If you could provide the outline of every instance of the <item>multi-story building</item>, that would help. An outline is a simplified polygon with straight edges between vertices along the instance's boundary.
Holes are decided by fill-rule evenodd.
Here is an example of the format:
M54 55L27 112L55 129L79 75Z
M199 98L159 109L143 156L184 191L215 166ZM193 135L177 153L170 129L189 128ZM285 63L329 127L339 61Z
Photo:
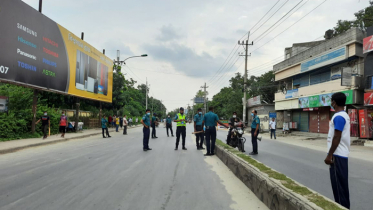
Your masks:
M355 109L363 103L363 79L364 71L363 44L364 32L356 28L353 28L338 36L321 41L295 44L290 48L285 48L285 60L273 66L275 74L275 80L280 82L279 90L275 95L275 109L278 116L283 116L284 123L297 122L289 124L292 128L296 123L296 130L308 132L323 133L327 133L329 128L329 122L334 113L330 106L331 95L336 92L342 92L346 94L347 98L347 104L346 109Z

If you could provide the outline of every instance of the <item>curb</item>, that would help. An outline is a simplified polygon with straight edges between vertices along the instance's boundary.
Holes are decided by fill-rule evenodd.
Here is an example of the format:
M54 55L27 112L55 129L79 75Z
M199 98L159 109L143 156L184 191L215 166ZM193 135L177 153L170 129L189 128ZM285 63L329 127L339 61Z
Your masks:
M28 145L22 146L6 149L0 150L0 155L10 153L17 152L17 151L29 148L41 146L53 144L59 143L76 139L79 139L88 137L102 134L101 130L100 132L89 134L84 135L80 136L73 137L60 139L51 141L42 142ZM126 128L128 129L132 129L137 127L139 126L134 126L136 127ZM115 130L114 131L115 133Z
M285 187L281 182L281 181L270 177L265 173L262 172L257 168L247 162L233 153L225 149L221 145L216 145L216 154L227 167L266 205L269 209L274 210L284 210L282 209L291 210L321 210L324 209L309 200L305 197ZM324 198L325 200L330 201L340 208L342 210L346 209L328 198L327 198L297 182L292 180L301 187L305 187L313 193Z

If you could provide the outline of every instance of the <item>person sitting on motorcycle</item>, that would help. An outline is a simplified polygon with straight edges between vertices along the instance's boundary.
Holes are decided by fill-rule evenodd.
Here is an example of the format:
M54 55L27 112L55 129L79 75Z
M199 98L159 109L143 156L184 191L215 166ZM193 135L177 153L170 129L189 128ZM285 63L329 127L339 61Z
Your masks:
M242 123L241 119L237 117L237 112L233 112L233 116L234 117L230 118L229 123L230 126L227 139L227 143L229 146L230 142L230 141L232 137L232 132L231 132L235 125L235 123L240 123L240 122Z

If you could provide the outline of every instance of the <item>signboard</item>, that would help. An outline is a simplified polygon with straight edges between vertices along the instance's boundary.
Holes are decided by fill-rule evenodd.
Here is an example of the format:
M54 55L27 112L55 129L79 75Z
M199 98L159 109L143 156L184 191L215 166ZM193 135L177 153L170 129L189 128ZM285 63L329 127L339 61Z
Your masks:
M327 93L329 94L324 94L306 97L299 98L298 103L299 101L299 108L312 108L326 106L330 106L331 102L331 96L334 94L332 93ZM349 90L345 91L340 91L346 95L346 104L352 104L353 102L353 90Z
M350 67L343 67L342 70L341 82L341 86L351 86L352 82L352 68Z
M298 97L298 89L295 89L291 90L287 90L287 92L285 96L286 99L291 98Z
M248 105L249 107L257 105L260 105L261 104L261 100L260 96L258 96L248 99Z
M373 92L368 92L370 93L364 93L364 105L366 106L373 105L373 99L372 101L373 97Z
M363 52L364 54L372 51L373 49L373 35L368 37L367 37L363 39Z
M301 72L305 72L311 70L330 64L346 59L347 54L346 51L346 47L342 47L342 48L337 49L320 55L305 62L301 63Z
M99 51L63 27L37 11L20 0L0 0L0 6L1 10L0 15L0 47L0 80L10 82L44 90L63 93L90 99L98 100L112 103L112 88L113 72L112 68L113 64L112 60L107 57Z
M368 130L367 115L367 111L366 109L363 109L359 110L359 116L360 138L367 138L369 132Z
M204 102L204 97L195 97L194 99L194 103L199 104L203 104Z
M356 137L360 136L358 134L358 127L359 123L358 122L358 118L357 109L348 109L348 114L350 118L350 136L352 137Z

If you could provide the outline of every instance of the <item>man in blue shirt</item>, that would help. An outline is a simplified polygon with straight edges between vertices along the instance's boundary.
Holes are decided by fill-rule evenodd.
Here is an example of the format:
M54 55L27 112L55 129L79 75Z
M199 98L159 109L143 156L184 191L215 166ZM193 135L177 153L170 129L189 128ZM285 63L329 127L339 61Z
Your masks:
M255 110L253 110L251 114L251 115L253 118L253 120L251 125L251 129L252 143L253 151L250 153L248 154L252 155L256 155L258 154L258 150L257 139L259 132L260 120L258 116L257 115L257 111Z
M148 109L147 108L146 113L142 118L141 123L142 123L144 127L143 128L143 151L146 151L151 150L153 149L149 148L149 143L150 131L149 126L150 128L150 110Z
M105 129L106 131L106 133L107 137L111 137L109 134L108 129L106 124L108 123L108 122L105 117L106 117L105 114L101 120L102 128L102 132L103 138L106 138L104 134Z
M152 139L157 138L158 138L156 135L156 125L158 122L156 117L156 113L154 113L151 121L152 133Z
M223 124L223 123L219 121L218 115L213 112L214 108L213 107L209 107L209 112L204 115L202 126L202 128L204 124L206 127L205 132L206 130L206 140L207 154L206 152L205 156L210 156L214 155L215 150L216 134L216 126L218 122L220 124L227 128L229 127Z
M204 135L202 123L203 123L203 117L204 117L202 113L202 109L200 108L198 108L198 112L194 117L194 132L201 132L195 134L196 136L196 144L197 150L206 149L204 148L203 147Z
M169 130L170 128L171 132L172 137L174 137L172 127L172 120L169 114L166 119L166 128L168 138L169 136Z

